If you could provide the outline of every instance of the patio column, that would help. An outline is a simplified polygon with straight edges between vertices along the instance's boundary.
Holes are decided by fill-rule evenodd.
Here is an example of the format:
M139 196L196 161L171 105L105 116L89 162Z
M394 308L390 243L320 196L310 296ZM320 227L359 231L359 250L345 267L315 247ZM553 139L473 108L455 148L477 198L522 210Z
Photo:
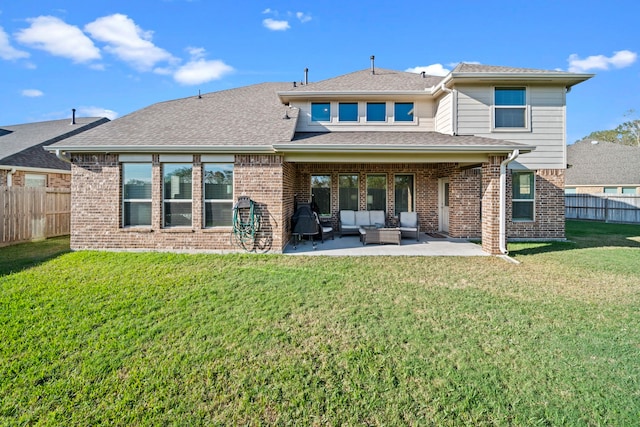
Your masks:
M500 232L499 228L500 196L500 163L506 158L502 156L490 156L488 162L483 163L482 168L482 225L482 249L486 252L492 255L496 255L500 254L500 249L499 238Z

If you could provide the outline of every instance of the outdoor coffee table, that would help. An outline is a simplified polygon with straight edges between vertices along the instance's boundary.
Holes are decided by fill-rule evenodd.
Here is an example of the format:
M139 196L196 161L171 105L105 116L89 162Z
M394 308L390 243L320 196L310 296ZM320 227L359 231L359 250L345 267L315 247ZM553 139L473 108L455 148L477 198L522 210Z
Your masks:
M360 239L364 245L371 243L383 244L388 243L401 245L401 233L399 228L388 228L366 227L362 227L359 229L360 235Z

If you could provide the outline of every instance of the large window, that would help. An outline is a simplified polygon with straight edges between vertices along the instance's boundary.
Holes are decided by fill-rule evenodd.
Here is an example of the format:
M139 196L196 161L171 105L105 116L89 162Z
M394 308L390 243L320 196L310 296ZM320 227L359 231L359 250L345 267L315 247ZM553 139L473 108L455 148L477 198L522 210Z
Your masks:
M204 164L203 174L204 202L204 227L232 226L233 216L233 164L228 163L218 164L210 163L212 164Z
M359 194L358 175L339 175L339 210L359 210L359 202L358 198Z
M164 165L163 170L163 207L164 227L181 226L192 226L192 164L173 164L169 163Z
M514 172L512 176L513 180L512 205L512 219L515 221L534 221L535 189L535 176L533 172Z
M414 119L414 104L411 102L404 103L394 103L394 122L412 122Z
M367 210L382 210L386 212L386 201L387 197L386 190L386 175L367 175Z
M122 195L123 199L122 214L122 221L123 227L140 226L151 226L152 173L152 167L151 163L124 163L122 166Z
M386 104L383 102L368 102L366 105L366 114L368 122L386 122Z
M311 103L311 121L316 122L328 122L331 120L330 103L326 102L327 103Z
M394 192L395 202L394 215L398 216L400 212L412 212L415 210L414 199L414 175L395 175L394 180Z
M320 215L327 216L331 215L331 181L329 175L311 175L311 187L312 199L317 206Z
M341 122L358 122L358 103L339 103L338 108L338 120Z
M495 128L527 128L526 113L526 88L522 87L495 87L494 124Z

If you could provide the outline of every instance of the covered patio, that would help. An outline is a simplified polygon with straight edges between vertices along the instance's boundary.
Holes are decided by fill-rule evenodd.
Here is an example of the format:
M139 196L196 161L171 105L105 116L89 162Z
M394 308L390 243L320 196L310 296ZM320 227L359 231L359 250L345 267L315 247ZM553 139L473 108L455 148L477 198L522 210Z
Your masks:
M322 244L319 239L312 242L308 240L303 240L297 244L295 250L291 241L282 252L286 255L321 256L488 256L489 254L483 251L481 246L466 239L453 238L442 235L442 237L434 237L425 233L421 233L419 242L412 238L402 238L401 245L389 244L374 244L362 245L359 236L354 235L340 236L336 235L334 239L325 240Z

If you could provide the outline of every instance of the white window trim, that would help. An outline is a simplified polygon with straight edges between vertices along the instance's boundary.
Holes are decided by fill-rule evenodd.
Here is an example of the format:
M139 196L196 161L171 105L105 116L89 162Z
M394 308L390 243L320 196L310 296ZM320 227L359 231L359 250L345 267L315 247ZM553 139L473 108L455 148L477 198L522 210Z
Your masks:
M308 105L309 110L308 111L308 115L309 125L314 126L320 126L330 124L334 121L334 114L336 109L335 102L327 101L310 101ZM313 104L329 104L329 121L322 121L324 120L319 121L313 120L313 114L312 110L313 108Z
M389 106L390 102L386 101L366 101L364 104L364 123L371 125L376 125L387 124L391 123L389 113ZM367 109L368 104L385 104L385 121L372 121L368 120Z
M166 199L164 195L165 189L165 166L168 164L191 164L187 162L168 162L162 164L162 178L161 176L162 182L161 186L162 192L161 202L162 204L162 228L166 229L170 229L179 228L188 229L192 228L194 224L193 209L193 187L194 183L193 176L193 166L191 163L192 173L191 179L192 191L192 199ZM165 203L178 204L191 203L191 225L165 225L166 217Z
M152 187L153 185L153 166L151 162L143 161L130 161L122 162L121 160L121 190L122 194L121 213L121 220L122 228L148 228L152 227L153 217L150 218L150 223L147 225L125 225L125 203L149 203L153 206L152 197L148 199L125 199L124 194L125 194L124 187L126 183L124 179L124 164L133 164L138 163L143 164L147 164L151 165L151 175Z
M492 87L491 123L491 129L493 133L518 132L531 132L531 116L530 93L530 87L525 85L496 85ZM510 108L524 108L525 123L525 127L496 127L495 122L495 115L496 109L507 109ZM525 105L511 105L513 106L506 105L496 106L495 93L496 95L496 88L525 88Z
M417 106L415 101L393 101L392 104L392 111L393 115L390 120L391 123L398 125L408 125L417 124L417 116L416 112ZM411 110L412 114L412 121L397 121L395 115L395 104L405 104L408 103L413 103L413 109Z
M512 222L517 223L528 223L535 222L536 216L536 175L535 171L520 170L512 171L512 179L514 174L531 174L533 177L532 187L533 198L529 199L517 199L513 198L513 189L512 192L512 207L511 218ZM527 202L533 204L532 215L532 219L517 218L513 218L513 204L516 202ZM513 178L512 180L512 187L513 185Z
M232 199L207 199L206 196L204 178L205 180L205 174L204 172L207 164L203 162L202 167L202 196L203 200L202 209L202 224L203 228L208 229L219 229L228 228L232 226L206 226L206 207L207 203L218 204L225 204L223 203L231 204L232 208L235 198L234 199L235 185L235 169L234 172L232 186ZM222 162L210 161L209 164L214 164L227 163L233 166L235 165L231 162Z

